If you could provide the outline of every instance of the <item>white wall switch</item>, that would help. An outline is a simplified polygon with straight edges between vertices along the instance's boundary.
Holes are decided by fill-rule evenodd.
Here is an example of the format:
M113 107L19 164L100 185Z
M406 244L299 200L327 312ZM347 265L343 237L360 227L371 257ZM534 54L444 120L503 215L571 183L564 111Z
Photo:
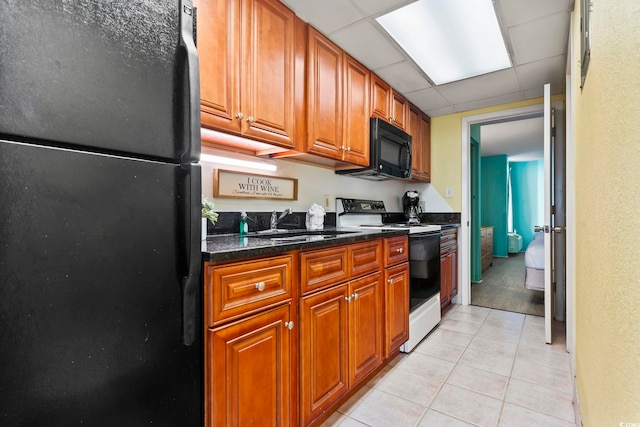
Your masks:
M453 188L449 186L446 187L445 196L447 198L452 198L453 196Z

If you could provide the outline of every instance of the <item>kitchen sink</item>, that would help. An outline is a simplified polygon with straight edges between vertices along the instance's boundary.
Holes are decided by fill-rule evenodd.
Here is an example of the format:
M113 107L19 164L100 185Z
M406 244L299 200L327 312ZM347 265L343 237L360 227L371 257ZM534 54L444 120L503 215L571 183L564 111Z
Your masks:
M347 235L353 233L357 233L357 231L339 231L319 230L315 231L301 230L280 230L276 231L270 230L265 230L262 232L258 232L251 237L263 239L268 239L274 242L309 242L335 238ZM266 233L268 231L271 233Z

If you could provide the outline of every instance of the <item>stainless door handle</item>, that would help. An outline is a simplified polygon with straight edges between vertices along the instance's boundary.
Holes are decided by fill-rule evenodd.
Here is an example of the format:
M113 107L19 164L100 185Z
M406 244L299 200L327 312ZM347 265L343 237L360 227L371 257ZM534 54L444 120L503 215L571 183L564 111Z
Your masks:
M538 226L534 226L534 232L538 232L542 231L542 227Z
M557 226L553 228L553 231L556 233L561 234L563 231L563 227L562 227Z

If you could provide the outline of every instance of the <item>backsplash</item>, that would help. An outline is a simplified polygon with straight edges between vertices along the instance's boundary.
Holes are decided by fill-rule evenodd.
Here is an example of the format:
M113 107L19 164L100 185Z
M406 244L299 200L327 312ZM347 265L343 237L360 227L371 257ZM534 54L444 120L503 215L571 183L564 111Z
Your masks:
M207 234L219 234L238 233L241 211L234 212L219 212L218 220L214 226L208 221ZM269 229L271 216L273 211L265 212L247 212L249 232L259 231ZM293 212L289 214L279 223L277 228L284 229L306 229L306 212ZM330 212L325 215L324 223L325 227L335 227L336 223L335 217L335 213ZM282 211L277 211L278 216Z

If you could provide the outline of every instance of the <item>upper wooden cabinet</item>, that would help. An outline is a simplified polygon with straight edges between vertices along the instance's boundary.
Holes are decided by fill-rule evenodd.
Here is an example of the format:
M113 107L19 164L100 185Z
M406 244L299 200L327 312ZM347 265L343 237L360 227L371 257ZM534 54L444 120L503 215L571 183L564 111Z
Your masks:
M369 164L369 86L370 72L315 29L309 25L308 35L307 68L307 152L342 161L365 166Z
M381 118L404 130L408 130L409 103L402 95L392 89L388 84L375 74L372 74L371 83L371 116Z
M295 72L295 14L278 0L195 0L194 4L198 9L198 50L200 67L201 121L203 126L288 148L294 148L295 112L294 76Z
M412 137L412 180L430 182L430 121L429 117L425 115L416 107L409 103L408 126L408 132Z

